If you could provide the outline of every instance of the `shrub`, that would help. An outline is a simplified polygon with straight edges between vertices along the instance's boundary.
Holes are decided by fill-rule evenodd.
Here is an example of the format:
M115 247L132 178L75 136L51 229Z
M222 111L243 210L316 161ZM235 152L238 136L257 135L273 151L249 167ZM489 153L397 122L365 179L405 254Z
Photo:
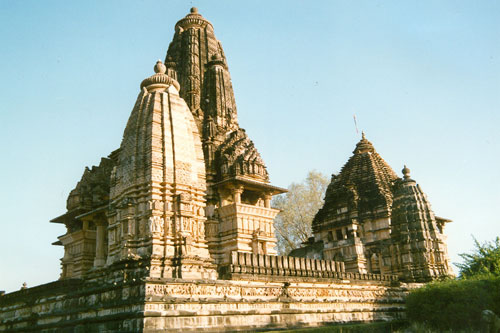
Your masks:
M500 277L489 277L475 278L464 280L452 280L437 282L432 282L421 288L411 291L406 301L407 317L409 321L422 323L432 328L440 330L473 328L471 329L480 329L481 321L481 312L487 308L498 314L500 313Z
M463 258L463 263L456 263L460 270L460 278L471 278L479 276L500 276L500 237L496 237L494 241L481 244L474 238L475 248L471 253L463 253L459 255Z

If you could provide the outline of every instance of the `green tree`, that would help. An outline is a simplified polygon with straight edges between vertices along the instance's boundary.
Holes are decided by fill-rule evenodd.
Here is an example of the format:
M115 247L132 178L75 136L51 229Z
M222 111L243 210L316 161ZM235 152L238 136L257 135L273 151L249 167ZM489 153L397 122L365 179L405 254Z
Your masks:
M301 243L306 241L312 235L311 224L313 219L318 210L323 206L325 192L329 182L328 176L312 169L308 174L305 180L299 183L292 183L288 188L288 193L273 198L273 206L281 210L276 218L274 223L278 244L277 249L280 255L286 255L293 249L300 247Z
M496 237L495 241L487 242L480 244L474 237L475 249L470 253L465 253L459 254L463 261L463 263L456 264L460 271L460 278L466 279L474 277L491 276L500 276L500 238Z

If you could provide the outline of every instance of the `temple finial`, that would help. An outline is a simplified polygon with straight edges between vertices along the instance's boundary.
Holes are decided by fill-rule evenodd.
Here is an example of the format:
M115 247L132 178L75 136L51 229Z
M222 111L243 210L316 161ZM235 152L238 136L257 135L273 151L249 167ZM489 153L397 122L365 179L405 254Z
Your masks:
M353 153L358 154L368 152L375 152L375 150L371 142L367 140L365 134L363 130L362 133L362 137L360 141L356 144L356 148L353 152Z
M193 14L197 14L198 12L198 11L197 7L192 7L190 10L191 13Z
M155 65L154 68L155 73L165 74L166 72L166 67L162 62L161 60L158 60Z
M167 88L171 85L175 87L177 91L180 91L180 85L175 79L170 76L166 74L167 69L161 60L158 60L154 66L154 70L155 74L143 80L141 84L141 89L146 87L148 92L151 89L163 89Z
M405 164L404 167L402 170L403 175L405 180L408 179L410 179L410 170Z

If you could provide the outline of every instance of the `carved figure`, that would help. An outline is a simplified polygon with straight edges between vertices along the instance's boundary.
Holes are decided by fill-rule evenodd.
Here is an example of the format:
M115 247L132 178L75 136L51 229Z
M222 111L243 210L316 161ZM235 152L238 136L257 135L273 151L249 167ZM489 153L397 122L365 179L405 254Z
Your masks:
M149 229L151 233L158 233L163 234L164 230L164 225L163 220L161 217L157 216L153 216L148 219L148 223Z
M191 236L184 236L186 237L182 237L181 254L185 256L190 255L192 250L192 240Z

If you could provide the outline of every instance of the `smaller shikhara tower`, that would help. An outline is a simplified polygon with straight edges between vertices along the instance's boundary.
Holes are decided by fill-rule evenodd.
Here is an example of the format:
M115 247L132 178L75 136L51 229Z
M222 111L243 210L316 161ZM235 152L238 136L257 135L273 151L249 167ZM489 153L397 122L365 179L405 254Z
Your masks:
M272 196L286 191L270 184L265 164L253 143L238 123L234 94L227 64L221 44L215 37L212 25L193 8L190 13L176 24L174 37L168 49L165 62L157 61L154 75L141 82L140 92L127 124L120 148L101 160L100 165L86 170L76 187L69 195L66 213L51 221L66 224L67 232L53 244L65 246L61 278L83 278L89 273L120 270L122 265L154 278L217 279L217 269L230 264L233 252L276 256L273 220L279 211L270 206Z
M428 281L439 277L453 274L450 267L446 244L446 237L443 233L444 224L451 221L434 215L430 203L418 184L410 176L410 171L406 166L403 170L404 178L399 178L389 165L384 161L363 133L362 138L357 144L352 156L343 167L339 175L333 175L326 192L324 205L313 219L313 230L315 241L322 243L323 250L319 255L325 259L345 261L346 271L364 273L397 274L402 280L413 281Z

